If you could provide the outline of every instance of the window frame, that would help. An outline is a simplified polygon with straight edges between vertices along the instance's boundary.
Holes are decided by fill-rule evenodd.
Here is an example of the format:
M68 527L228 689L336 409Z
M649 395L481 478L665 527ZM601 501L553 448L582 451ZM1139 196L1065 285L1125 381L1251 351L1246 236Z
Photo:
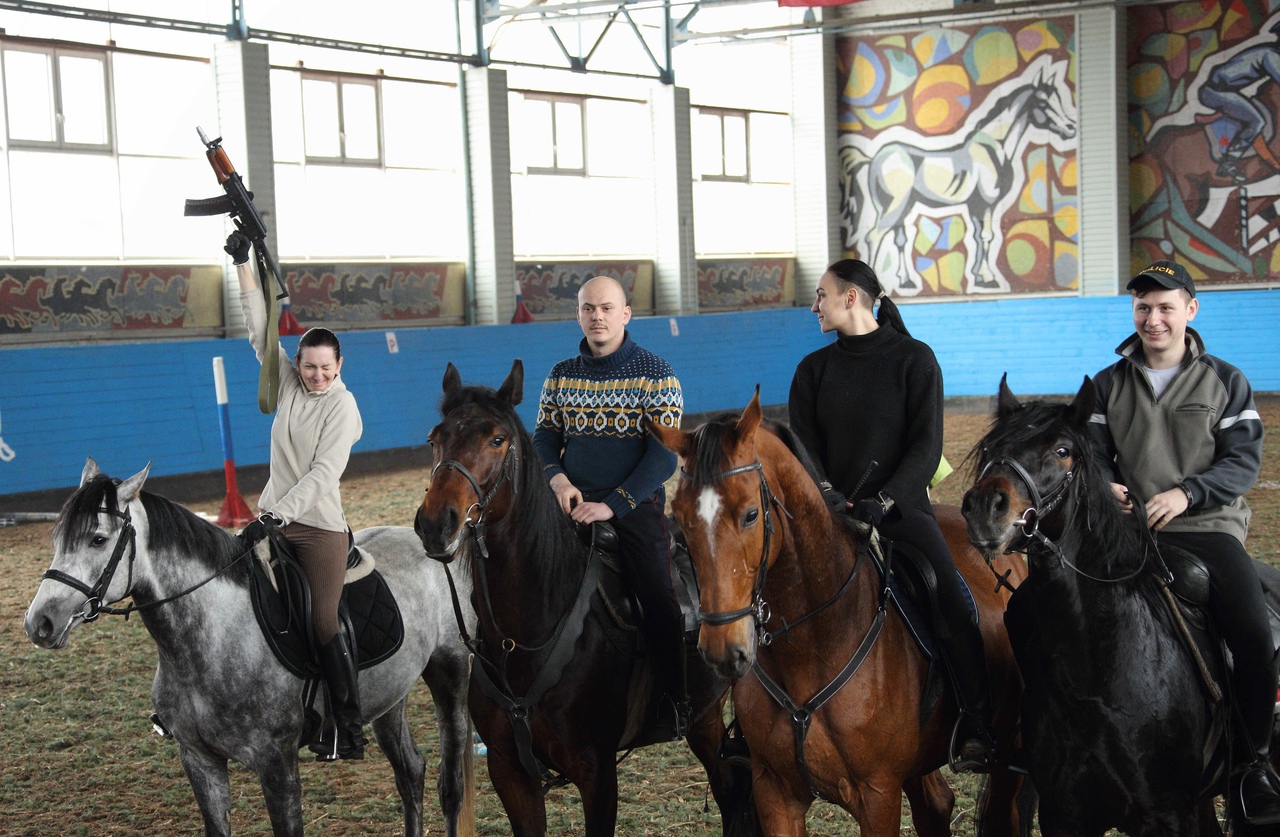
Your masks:
M77 46L72 47L6 42L0 43L0 71L3 75L3 100L6 144L8 148L115 154L115 111L113 89L111 50ZM37 140L12 137L8 107L10 84L8 74L3 68L3 56L11 51L46 55L50 61L53 100L54 140ZM101 66L103 86L102 95L105 139L103 143L69 142L65 140L65 122L60 60L64 56L97 60Z
M589 156L587 141L587 115L586 100L591 97L578 95L536 92L523 92L522 96L525 102L534 101L542 101L550 103L553 165L549 167L541 166L527 166L525 172L530 175L554 175L588 177L587 163ZM560 166L560 157L557 103L566 103L576 105L579 113L579 124L581 164L576 167Z
M324 156L312 154L306 143L306 130L307 120L305 91L301 96L303 159L304 165L335 165L380 168L385 168L385 147L383 129L383 108L381 78L367 75L323 72L303 69L300 74L299 83L304 92L307 80L333 82L337 88L338 156ZM372 88L374 93L374 127L376 138L377 153L374 158L347 156L347 134L345 127L344 88L348 84Z
M696 106L696 117L711 116L718 118L720 129L720 174L712 174L695 171L694 175L697 180L711 182L723 182L752 183L751 174L751 115L753 111L742 109ZM726 134L724 127L726 116L740 118L743 122L743 175L731 175L725 174L726 151L725 153Z

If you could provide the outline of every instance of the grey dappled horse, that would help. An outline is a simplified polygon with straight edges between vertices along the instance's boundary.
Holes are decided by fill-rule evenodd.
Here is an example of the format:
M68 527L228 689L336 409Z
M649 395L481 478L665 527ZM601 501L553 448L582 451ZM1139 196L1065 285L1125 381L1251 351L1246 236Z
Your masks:
M242 763L259 777L275 835L302 835L303 827L298 753L304 724L303 683L275 659L256 623L249 590L250 561L240 540L162 497L141 490L150 466L117 485L89 458L78 489L64 506L54 531L54 559L27 612L23 627L34 644L55 650L65 646L73 629L96 616L99 606L131 597L160 654L151 697L159 718L175 738L209 836L230 834L228 760ZM407 695L420 676L427 682L434 700L441 744L440 798L449 834L474 833L474 779L466 698L469 680L468 653L459 639L442 564L423 560L421 542L409 527L377 527L356 532L356 542L375 559L403 614L405 633L402 647L389 659L359 673L362 711L392 766L403 805L406 835L421 836L425 760L414 743L406 717ZM459 577L461 602L469 602L469 579Z

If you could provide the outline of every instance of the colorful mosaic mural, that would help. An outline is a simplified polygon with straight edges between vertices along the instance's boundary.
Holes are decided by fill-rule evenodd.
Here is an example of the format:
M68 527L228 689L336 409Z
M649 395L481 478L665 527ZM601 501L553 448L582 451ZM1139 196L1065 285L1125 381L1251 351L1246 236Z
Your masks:
M76 268L61 266L6 267L0 274L0 334L34 336L61 339L125 332L133 334L146 330L174 331L183 329L221 327L222 323L221 269L217 267L152 266L97 266Z
M729 259L697 260L698 299L700 311L739 310L744 308L788 305L794 297L794 260L789 258L745 258Z
M1154 259L1175 258L1187 267L1198 284L1272 283L1280 269L1280 136L1275 129L1280 110L1280 0L1211 0L1163 5L1134 5L1127 10L1128 50L1131 254L1135 270Z
M583 262L578 261L523 263L516 263L516 276L526 305L536 319L572 319L576 317L578 290L585 281L597 276L609 276L619 281L627 290L634 316L648 314L653 312L652 262L638 261L621 261Z
M282 265L294 314L304 326L317 323L439 320L445 322L461 322L464 316L463 303L465 267L458 263L312 264Z
M901 296L1055 291L1076 289L1079 279L1074 17L1067 16L987 25L939 27L892 35L838 39L839 133L842 230L846 254L872 263L886 288Z

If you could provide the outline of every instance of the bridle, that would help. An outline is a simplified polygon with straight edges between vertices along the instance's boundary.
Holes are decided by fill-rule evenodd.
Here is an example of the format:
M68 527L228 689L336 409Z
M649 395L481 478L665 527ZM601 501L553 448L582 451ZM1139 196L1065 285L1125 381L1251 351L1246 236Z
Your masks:
M758 563L757 574L750 601L745 607L730 611L706 612L699 609L698 620L701 624L716 626L728 625L749 616L753 617L761 644L769 645L773 639L764 627L771 617L769 605L763 600L763 592L767 579L771 543L775 528L772 509L775 505L790 519L790 514L772 492L761 463L758 459L752 463L728 469L712 476L709 482L719 482L733 476L755 472L759 478L760 505L764 531L761 555ZM680 472L681 478L692 481L693 477L683 468Z
M1143 560L1133 572L1116 578L1103 578L1088 573L1070 561L1061 548L1040 530L1040 523L1064 501L1078 472L1075 467L1067 470L1062 480L1046 495L1042 496L1032 476L1017 460L1009 457L1002 457L989 461L983 468L976 482L981 482L993 468L1004 466L1014 473L1026 488L1032 502L1013 523L1019 530L1026 543L1021 550L1011 544L1007 552L1024 552L1033 539L1049 550L1064 565L1080 576L1099 583L1121 583L1134 579L1145 571L1148 551L1144 549ZM1085 479L1080 475L1081 485Z
M127 548L129 555L129 579L124 598L129 596L132 588L134 558L136 554L135 530L128 509L121 511L104 507L97 508L97 513L108 514L123 521L111 557L92 587L62 571L52 568L45 571L42 578L59 582L67 585L87 596L87 601L83 611L78 615L86 622L92 622L102 613L127 616L130 611L138 608L132 606L122 609L110 607L103 603L103 599Z
M128 580L125 592L117 601L133 596L133 571L136 554L136 530L127 507L123 511L104 507L97 508L96 512L113 516L123 521L111 556L96 582L91 586L60 570L52 568L45 571L41 578L61 582L86 595L87 599L84 610L77 614L85 622L93 622L101 613L124 616L126 621L132 613L151 609L183 597L205 585L225 572L254 551L251 545L212 575L174 595L141 604L132 603L121 609L104 604L104 598L127 548L129 553L128 570Z
M459 473L469 482L478 499L468 507L463 525L470 529L476 542L480 555L484 558L488 558L488 551L485 542L485 516L490 502L509 477L511 469L518 463L518 456L514 452L516 447L513 440L509 446L499 467L499 476L487 492L482 487L479 481L466 466L454 459L444 459L437 463L430 472L430 481L434 482L436 473L442 468ZM428 553L428 557L439 559L449 556L446 554L434 554ZM477 513L473 521L472 512Z

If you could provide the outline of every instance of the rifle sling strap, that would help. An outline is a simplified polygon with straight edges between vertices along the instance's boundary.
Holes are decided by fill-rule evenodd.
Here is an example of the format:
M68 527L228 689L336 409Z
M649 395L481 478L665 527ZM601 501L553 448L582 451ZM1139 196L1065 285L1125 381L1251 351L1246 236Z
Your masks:
M277 407L280 382L279 310L274 290L278 279L270 269L260 249L255 245L254 249L260 280L260 289L263 294L266 308L267 330L258 387L258 405L263 414L273 414Z

